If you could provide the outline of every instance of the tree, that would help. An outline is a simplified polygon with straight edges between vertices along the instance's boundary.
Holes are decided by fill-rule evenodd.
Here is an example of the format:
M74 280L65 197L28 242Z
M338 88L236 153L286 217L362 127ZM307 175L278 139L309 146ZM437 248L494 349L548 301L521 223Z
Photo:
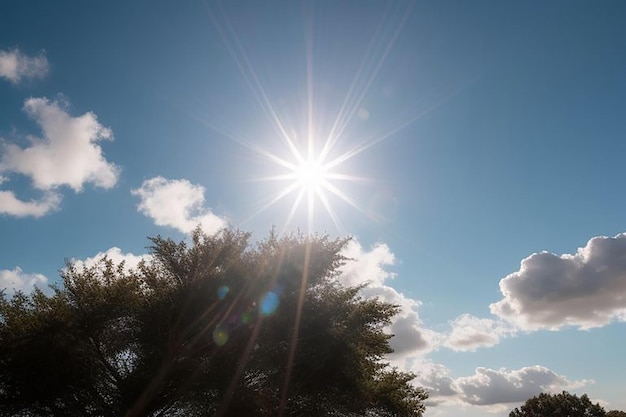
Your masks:
M606 417L626 417L626 412L618 410L612 410L606 413Z
M383 359L391 350L384 329L399 307L359 296L360 287L343 287L338 280L338 269L345 260L339 253L347 241L316 237L277 238L274 234L254 247L248 244L249 234L228 230L210 238L197 230L190 245L159 237L151 239L151 258L132 270L105 258L96 266L79 268L69 262L61 273L62 285L54 288L52 296L36 290L29 295L18 292L10 300L0 297L0 416L253 416L421 416L427 396L424 390L410 385L414 376L390 367Z
M607 412L598 404L593 404L585 393L580 397L564 391L559 394L549 394L543 393L529 399L519 409L517 408L510 412L509 417L605 417Z

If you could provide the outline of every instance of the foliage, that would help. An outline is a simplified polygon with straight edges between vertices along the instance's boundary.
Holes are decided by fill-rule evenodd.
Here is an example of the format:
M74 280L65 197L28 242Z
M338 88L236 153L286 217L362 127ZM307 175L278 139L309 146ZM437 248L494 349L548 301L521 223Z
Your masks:
M345 260L339 253L346 241L315 237L269 238L251 248L248 234L228 230L210 238L197 230L190 245L159 237L151 239L151 258L132 271L105 258L93 268L78 268L70 263L61 273L63 282L50 297L37 290L28 295L18 292L9 300L0 297L0 415L5 416L247 416L421 416L427 393L409 384L414 376L389 367L383 357L391 351L384 329L399 307L359 296L359 288L342 287L338 281L338 269Z
M612 410L606 413L606 417L626 417L626 412L618 410Z
M607 412L598 404L593 404L585 393L580 397L564 391L559 394L549 394L543 393L529 399L519 409L517 408L510 412L509 417L605 417Z

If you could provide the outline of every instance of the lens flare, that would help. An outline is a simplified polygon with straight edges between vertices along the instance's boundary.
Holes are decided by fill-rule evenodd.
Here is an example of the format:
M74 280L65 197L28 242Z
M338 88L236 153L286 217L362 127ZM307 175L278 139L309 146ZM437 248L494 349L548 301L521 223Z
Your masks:
M229 338L229 333L227 329L223 327L218 325L214 330L212 335L214 343L218 346L224 346L227 342Z
M227 296L230 290L228 286L223 285L218 288L217 293L219 299L222 300Z
M241 320L242 324L246 324L250 323L251 319L251 314L248 312L244 312L241 316Z
M260 303L259 307L261 315L268 316L273 314L276 310L279 304L279 296L274 292L270 291L265 294Z

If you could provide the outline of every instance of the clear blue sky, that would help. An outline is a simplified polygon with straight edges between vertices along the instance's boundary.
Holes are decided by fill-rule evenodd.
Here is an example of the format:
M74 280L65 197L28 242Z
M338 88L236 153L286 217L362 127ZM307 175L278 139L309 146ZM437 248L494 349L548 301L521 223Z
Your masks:
M159 234L183 240L197 223L209 233L224 225L250 230L258 241L274 226L285 232L299 229L355 238L348 253L355 258L342 277L349 283L370 280L369 293L406 307L393 326L396 365L419 372L418 384L432 388L427 416L502 415L541 390L585 392L611 409L626 409L623 382L626 303L626 232L623 159L626 153L626 4L620 1L387 1L96 2L7 0L0 4L0 285L10 290L55 282L66 258L84 261L106 252L121 259L146 254L147 237ZM299 177L301 165L294 153L330 164L322 174Z

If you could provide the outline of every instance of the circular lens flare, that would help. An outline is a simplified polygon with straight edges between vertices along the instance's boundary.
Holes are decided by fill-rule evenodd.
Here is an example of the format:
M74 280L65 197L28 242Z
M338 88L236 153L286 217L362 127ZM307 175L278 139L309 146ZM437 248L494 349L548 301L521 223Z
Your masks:
M227 342L229 338L229 333L227 329L221 326L217 326L214 330L212 335L214 343L218 346L224 346Z
M266 316L272 315L278 307L279 303L279 296L275 292L269 291L264 296L261 301L260 306L260 311L261 315Z
M230 291L228 286L223 285L218 288L217 293L219 299L222 300L228 295L229 291Z

